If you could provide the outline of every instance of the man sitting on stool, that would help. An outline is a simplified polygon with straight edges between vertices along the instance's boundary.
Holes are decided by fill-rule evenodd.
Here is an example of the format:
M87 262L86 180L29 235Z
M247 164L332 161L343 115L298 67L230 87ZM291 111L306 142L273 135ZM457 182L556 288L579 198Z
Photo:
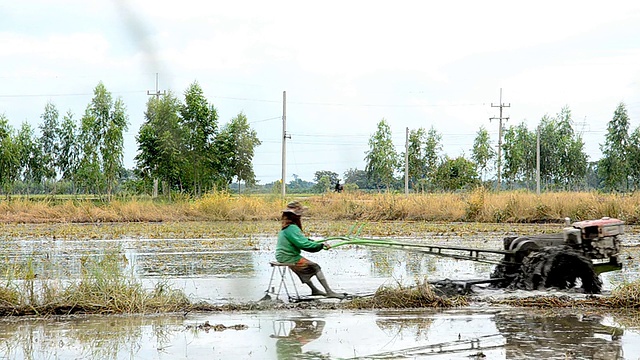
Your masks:
M331 246L327 243L317 243L310 240L302 234L301 216L306 209L299 202L295 201L288 204L286 209L283 210L282 217L282 228L278 235L278 240L276 248L276 258L278 262L283 263L296 264L289 267L295 273L296 273L302 282L311 288L312 295L320 295L335 298L343 298L345 294L340 294L333 291L329 286L319 265L301 256L301 250L312 252L317 252L323 249L328 250ZM325 292L318 289L310 279L315 276L323 287Z

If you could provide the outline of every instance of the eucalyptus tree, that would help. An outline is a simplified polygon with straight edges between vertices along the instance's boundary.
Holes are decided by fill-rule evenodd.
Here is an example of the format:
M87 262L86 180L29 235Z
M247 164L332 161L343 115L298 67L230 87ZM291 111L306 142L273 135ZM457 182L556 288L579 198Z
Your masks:
M78 127L71 111L68 111L64 117L58 131L57 137L59 141L59 152L57 158L57 167L61 173L62 179L73 181L76 170L77 172L79 157L80 155Z
M422 185L422 190L424 190L424 180L427 174L426 154L425 147L427 133L424 128L418 128L420 129L410 131L408 138L408 175L410 184L412 189L417 189L419 185Z
M181 108L181 104L179 100L171 91L159 98L152 97L148 100L145 115L145 120L140 129L136 139L138 143L138 153L135 157L138 175L144 180L161 179L165 194L171 189L182 190L183 179L182 175L185 168L185 137L186 133L180 124L179 112Z
M209 103L205 97L202 89L198 83L194 81L184 93L184 103L181 107L180 111L181 119L181 124L186 132L186 155L185 159L188 166L188 174L192 186L191 190L197 196L201 195L204 187L213 187L219 179L220 170L218 167L220 162L216 153L214 143L218 128L218 117L217 112L213 105Z
M628 165L629 126L630 120L624 103L620 103L616 109L613 117L607 126L607 133L605 137L605 143L600 145L603 155L599 162L598 170L600 175L603 179L604 188L610 191L622 189L628 189L628 184L627 180L629 175Z
M558 148L557 150L560 162L559 171L556 175L556 184L564 187L567 189L574 188L581 183L584 183L587 169L587 156L584 152L584 143L580 134L576 134L572 126L573 124L571 116L571 112L567 105L560 110L556 117L558 136L560 142L556 144Z
M126 107L122 99L120 98L115 101L109 117L104 137L103 147L101 147L102 165L102 170L105 176L107 195L110 197L119 180L119 176L124 168L124 133L128 128L128 117L126 113Z
M48 102L45 106L44 112L41 116L42 122L39 127L41 134L39 140L43 157L44 176L47 180L54 181L56 180L58 173L58 157L60 153L60 141L59 137L60 133L59 114L57 108L52 102Z
M365 159L366 163L365 170L369 179L373 180L378 188L381 184L385 184L388 192L394 176L394 171L398 165L398 157L393 143L391 130L384 117L377 125L377 131L373 134L369 140L369 149L366 153Z
M436 174L439 165L441 161L440 160L442 149L442 135L437 132L433 126L432 126L428 132L426 138L424 148L425 170L426 182L429 184L433 184L435 181Z
M630 185L635 192L640 188L640 126L633 131L629 137L628 152L627 151L628 159L628 165L629 173Z
M525 167L524 144L519 139L517 128L514 126L510 126L504 130L504 139L502 145L502 163L501 176L511 187L520 179Z
M79 132L77 137L78 141L79 156L78 160L77 167L73 173L73 181L83 193L97 193L101 194L103 189L105 180L102 172L101 173L99 147L101 143L100 133L97 129L98 125L95 116L87 109L84 116L80 120Z
M487 171L491 170L490 164L496 157L496 152L491 143L491 140L488 132L484 126L481 126L476 135L473 146L471 158L474 162L478 171L479 171L481 180L484 180L484 176Z
M94 95L81 120L80 140L81 154L77 176L86 190L99 193L106 192L109 199L117 183L119 175L123 167L123 158L124 146L123 133L128 129L128 119L124 102L119 98L114 102L113 97L101 81L94 89Z
M217 137L216 148L220 165L218 166L229 183L235 178L238 182L244 181L246 186L252 186L256 183L252 162L255 152L255 148L262 144L259 139L255 130L251 129L246 116L241 112L222 128Z
M17 135L16 142L18 152L18 156L20 164L20 180L26 185L27 193L31 193L31 189L35 186L40 186L45 176L45 165L43 161L43 155L41 147L35 136L34 130L29 123L23 122Z
M8 124L8 120L4 114L0 114L0 187L5 193L7 198L9 197L15 181L17 181L19 177L20 168L19 149L17 145L13 128Z

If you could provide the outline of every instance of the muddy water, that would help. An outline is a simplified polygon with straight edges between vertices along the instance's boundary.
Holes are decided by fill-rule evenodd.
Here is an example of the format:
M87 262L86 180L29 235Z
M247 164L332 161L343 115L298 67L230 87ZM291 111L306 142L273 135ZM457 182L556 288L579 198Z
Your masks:
M494 359L637 359L640 354L640 331L625 326L636 319L627 315L595 314L577 310L569 312L546 312L497 308L483 308L439 311L429 310L410 312L334 312L318 311L263 313L197 314L185 316L135 317L98 317L94 316L37 320L0 321L0 358L7 359L323 359L391 359L404 358L459 359L481 358Z
M141 240L137 239L81 241L25 240L1 242L0 251L5 259L0 265L0 270L7 265L31 261L41 278L75 279L79 276L81 259L88 257L100 257L107 251L115 249L121 252L128 272L141 280L146 286L151 287L159 281L164 281L183 290L194 300L202 300L217 304L233 301L238 302L256 300L262 297L269 284L272 271L269 263L273 258L274 239L187 239ZM404 251L361 247L341 247L332 250L309 254L309 258L320 264L334 290L357 294L373 293L380 285L411 284L421 280L461 279L487 279L493 268L491 264L437 257ZM624 281L633 280L640 271L640 247L630 246L624 248L625 268L621 271L603 274L604 290L608 291ZM435 243L497 249L500 243L499 236L486 236L472 242L454 237L429 239ZM308 290L297 281L288 285L292 293L308 294Z
M394 312L303 311L213 314L187 314L183 316L125 317L64 317L52 319L4 319L0 324L0 359L69 359L84 358L107 359L206 359L395 358L468 359L475 354L490 359L553 358L617 359L636 359L640 357L640 339L638 314L624 315L607 313L595 314L577 310L550 313L518 309L488 308L480 303L468 308L444 311ZM262 297L270 281L274 239L186 239L144 240L134 239L79 241L27 240L2 242L0 251L6 259L1 266L34 260L37 273L72 280L78 278L81 258L101 256L110 249L121 250L128 271L149 287L162 280L184 290L192 299L217 303L253 301ZM344 247L308 255L321 265L331 284L338 291L363 294L374 292L380 285L411 284L422 280L487 278L493 266L489 264L456 260L400 251ZM606 292L623 282L636 279L640 271L640 247L629 246L624 248L625 270L602 275ZM435 243L499 249L500 236L486 235L473 242L453 237L429 239ZM509 295L502 291L477 289L482 296ZM239 326L223 330L202 326L207 321L210 325ZM308 294L296 281L296 289L291 282L288 290Z

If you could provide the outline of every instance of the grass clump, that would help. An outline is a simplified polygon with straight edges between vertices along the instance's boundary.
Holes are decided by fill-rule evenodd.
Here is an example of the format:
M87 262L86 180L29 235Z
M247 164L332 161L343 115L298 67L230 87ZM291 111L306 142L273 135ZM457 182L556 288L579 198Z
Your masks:
M640 280L636 280L631 282L625 283L619 286L613 290L611 296L607 299L610 307L619 308L640 308Z
M467 299L461 296L447 297L441 296L435 293L432 286L425 282L408 287L400 285L394 286L381 286L372 297L356 298L346 305L347 308L356 309L369 309L396 308L400 309L413 308L445 308L468 305Z
M150 290L145 289L140 282L131 275L127 275L123 269L123 262L127 260L119 252L114 251L97 258L83 258L81 262L80 276L78 280L64 283L56 279L57 270L54 271L46 266L37 270L33 267L34 259L30 259L23 265L13 269L6 286L0 288L0 315L44 315L82 313L102 314L175 312L191 308L191 303L183 292L172 288L163 282L156 284L154 289Z

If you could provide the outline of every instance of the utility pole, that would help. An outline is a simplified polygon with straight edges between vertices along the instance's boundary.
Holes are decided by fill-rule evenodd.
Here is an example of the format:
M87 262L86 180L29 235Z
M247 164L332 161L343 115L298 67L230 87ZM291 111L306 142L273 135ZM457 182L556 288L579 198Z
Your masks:
M156 92L152 93L149 91L147 91L147 95L151 96L155 96L157 100L159 99L160 95L165 95L167 91L164 91L160 92L158 79L159 77L157 72L156 74L155 91ZM152 198L157 198L158 194L158 178L154 178L153 183L153 189Z
M282 118L283 122L282 141L282 167L281 190L281 194L283 200L286 194L285 184L286 174L286 139L292 137L286 133L286 91L283 91L283 114Z
M494 105L492 102L491 107L499 107L499 118L491 117L490 120L499 120L499 137L498 142L497 165L497 191L500 191L501 187L501 153L502 137L502 133L503 129L502 120L508 120L510 117L503 117L503 108L510 107L510 103L506 106L502 101L502 88L500 88L500 101L499 105Z
M537 195L540 195L540 126L538 126L537 129L537 139L536 160L536 191Z
M166 95L166 91L164 89L162 92L159 90L158 81L158 73L156 73L155 91L156 92L152 93L149 91L147 91L147 95L152 96L156 96L156 99L159 99L160 95Z
M408 189L409 168L408 159L408 152L409 146L408 142L409 138L409 129L407 126L406 128L405 150L405 195L408 195L409 190Z

